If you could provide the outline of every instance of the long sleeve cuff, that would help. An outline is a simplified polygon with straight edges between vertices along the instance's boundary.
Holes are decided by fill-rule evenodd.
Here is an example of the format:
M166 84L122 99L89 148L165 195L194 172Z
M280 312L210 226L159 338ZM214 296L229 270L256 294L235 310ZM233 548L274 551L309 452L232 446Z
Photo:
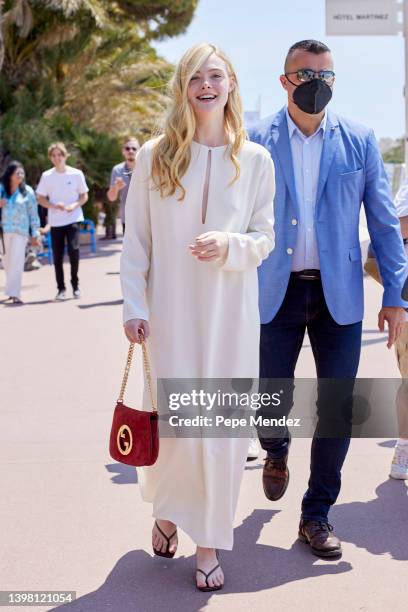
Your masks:
M228 253L226 259L221 268L226 271L243 271L252 267L258 267L261 263L269 254L273 247L272 241L264 234L254 232L246 234L227 232L228 238Z
M136 307L131 304L124 303L123 310L123 324L132 319L142 319L148 322L149 318L149 312L147 306L144 308Z
M384 290L382 302L382 307L397 307L408 308L408 302L402 299L401 294L401 288L389 288Z

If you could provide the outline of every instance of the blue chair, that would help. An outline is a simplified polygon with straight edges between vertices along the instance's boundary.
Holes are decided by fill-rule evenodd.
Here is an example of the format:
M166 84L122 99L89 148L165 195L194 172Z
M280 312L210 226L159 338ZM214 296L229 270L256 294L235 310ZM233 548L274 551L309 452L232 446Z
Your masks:
M96 253L97 247L96 234L95 225L93 221L89 219L85 219L81 224L80 231L81 234L90 234L91 244L91 251L92 253Z
M95 225L93 221L89 219L85 219L81 224L80 229L80 234L90 234L91 244L91 252L95 254L97 249L96 232ZM43 257L48 256L48 261L50 265L53 265L53 260L51 238L51 232L44 235L44 239L43 243L45 250L41 253L38 254L38 257Z
M48 264L53 265L52 245L51 244L51 232L49 232L43 236L43 246L45 250L42 252L37 254L38 259L39 258L48 256Z

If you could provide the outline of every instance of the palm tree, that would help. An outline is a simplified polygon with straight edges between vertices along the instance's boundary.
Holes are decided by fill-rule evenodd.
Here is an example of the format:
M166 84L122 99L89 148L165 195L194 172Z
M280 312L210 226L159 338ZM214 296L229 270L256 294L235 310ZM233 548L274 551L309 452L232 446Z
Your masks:
M163 86L173 68L157 55L150 43L155 40L183 32L192 19L198 0L0 0L0 160L0 167L10 155L25 162L28 177L34 184L47 163L46 150L51 139L64 139L70 147L74 162L82 166L95 189L105 187L109 174L109 168L120 153L118 138L131 131L143 140L156 124L167 97Z
M94 0L0 0L4 7L4 13L1 25L5 50L3 72L12 89L44 78L61 84L70 70L70 64L81 60L81 55L93 51L92 61L100 59L106 64L114 64L116 72L121 65L141 61L147 50L151 55L149 41L167 36L173 36L183 31L192 19L198 0Z
M4 45L2 33L2 20L3 4L3 0L0 0L0 71L1 71L4 59Z

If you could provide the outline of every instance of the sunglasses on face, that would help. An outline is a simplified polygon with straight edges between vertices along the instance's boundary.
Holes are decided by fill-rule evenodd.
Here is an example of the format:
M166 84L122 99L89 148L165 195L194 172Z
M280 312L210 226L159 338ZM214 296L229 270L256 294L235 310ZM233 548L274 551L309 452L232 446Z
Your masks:
M131 151L136 152L138 150L137 147L126 146L125 149L127 151Z
M321 80L330 86L333 82L335 77L335 73L331 70L322 70L316 72L310 69L300 69L294 72L285 73L285 76L296 74L298 80L303 83L308 82L316 78Z
M15 174L17 177L24 177L25 175L26 174L22 171L16 171Z

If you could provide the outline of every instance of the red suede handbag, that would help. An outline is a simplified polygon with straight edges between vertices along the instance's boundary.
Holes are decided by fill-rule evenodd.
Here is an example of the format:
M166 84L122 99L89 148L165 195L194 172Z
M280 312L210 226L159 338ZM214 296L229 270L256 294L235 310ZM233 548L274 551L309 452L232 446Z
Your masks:
M152 405L152 411L144 411L131 408L124 405L123 401L133 355L135 344L131 343L129 348L127 360L120 393L114 413L110 437L110 455L116 461L133 466L149 466L156 462L159 450L158 417L152 390L152 382L149 362L145 343L142 339L143 362Z

